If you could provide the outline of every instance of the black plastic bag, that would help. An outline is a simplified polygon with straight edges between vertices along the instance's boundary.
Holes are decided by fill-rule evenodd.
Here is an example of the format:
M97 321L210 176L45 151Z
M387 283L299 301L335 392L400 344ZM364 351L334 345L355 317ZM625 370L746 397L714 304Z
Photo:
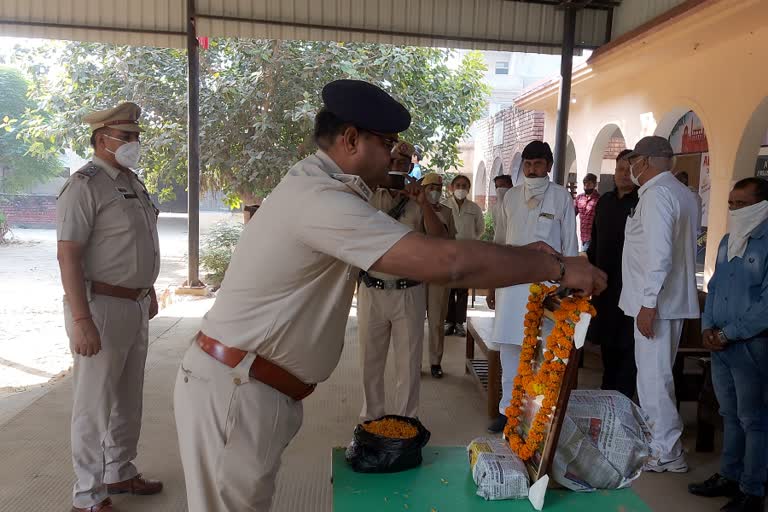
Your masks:
M422 448L428 443L431 434L421 423L418 419L393 415L388 415L378 419L396 419L413 425L419 431L415 437L404 439L387 438L368 432L360 424L355 427L352 442L347 449L345 454L346 460L354 471L364 473L389 473L403 471L420 465L422 461Z

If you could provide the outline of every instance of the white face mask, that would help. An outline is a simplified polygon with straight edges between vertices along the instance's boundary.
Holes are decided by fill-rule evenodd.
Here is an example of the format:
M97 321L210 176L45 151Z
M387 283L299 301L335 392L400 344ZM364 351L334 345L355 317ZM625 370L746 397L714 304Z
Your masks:
M136 141L131 142L126 142L123 144L114 152L107 149L108 152L112 153L119 164L127 168L136 168L139 162L141 155L141 149L140 142ZM120 139L106 135L110 139L121 141Z
M729 211L729 235L727 256L729 261L736 257L742 257L746 249L749 237L754 230L768 218L768 201L761 201L755 204L735 210Z
M435 190L436 191L431 191L427 193L427 198L430 203L434 205L435 205L439 202L441 195L441 191Z
M499 201L503 200L504 196L507 192L510 189L506 187L498 187L500 188L496 188L496 192L497 198Z
M549 186L549 178L545 176L546 177L524 177L524 181L525 187L528 193L529 197L536 197L544 194Z
M458 189L454 191L454 196L459 200L463 200L467 197L468 193L468 190L464 189Z
M633 172L634 165L630 164L630 178L633 184L636 186L640 187L641 185L639 178L646 172L645 170L638 175L636 177Z

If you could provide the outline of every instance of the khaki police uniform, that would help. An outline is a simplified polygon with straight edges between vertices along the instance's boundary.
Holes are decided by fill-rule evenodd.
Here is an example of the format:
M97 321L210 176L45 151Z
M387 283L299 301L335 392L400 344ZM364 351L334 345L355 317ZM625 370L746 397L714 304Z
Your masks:
M445 329L444 325L448 311L448 305L450 289L440 285L430 283L427 287L427 309L429 353L430 365L441 365L444 348ZM446 226L449 238L453 239L456 235L456 228L451 208L439 203L439 209L436 213L442 223Z
M74 507L86 508L99 503L107 497L106 485L132 479L138 473L134 464L141 425L144 372L148 344L149 292L159 274L160 258L157 225L157 211L142 183L133 172L122 172L95 156L92 161L71 176L60 193L57 203L57 240L79 242L84 248L83 269L86 281L90 313L101 338L101 351L88 358L73 353L73 408L71 428L72 457L76 478L73 500ZM133 300L90 293L92 282L143 290L139 299ZM75 326L67 300L64 296L65 327L70 340L74 339ZM91 115L103 120L126 114L121 107ZM128 127L112 124L112 128L128 131Z
M396 402L394 414L415 418L418 412L424 331L424 320L426 312L426 286L422 283L403 289L397 289L393 285L403 277L376 272L369 272L370 277L383 281L393 288L385 289L369 287L361 280L358 289L358 338L360 346L363 383L363 404L360 416L363 421L379 418L385 414L385 395L384 374L391 339L395 358L396 388ZM408 201L398 221L412 230L425 233L423 214L420 206L415 201ZM393 197L387 189L379 189L374 194L370 204L382 212L388 212L400 202L402 196Z
M220 363L194 343L183 358L175 386L174 407L190 512L266 512L270 507L282 453L297 432L302 422L302 403L251 377L248 370L257 354L286 370L305 383L325 382L337 364L343 348L346 326L359 269L368 269L411 230L370 205L354 175L335 176L343 171L322 150L296 164L246 225L212 309L204 316L201 332L228 346L249 352L234 369Z

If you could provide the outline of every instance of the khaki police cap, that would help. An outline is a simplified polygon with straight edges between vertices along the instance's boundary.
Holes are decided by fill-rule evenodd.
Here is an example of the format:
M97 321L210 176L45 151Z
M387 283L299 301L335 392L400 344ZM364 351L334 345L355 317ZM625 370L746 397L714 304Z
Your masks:
M399 141L393 148L391 152L392 157L402 156L410 158L415 152L414 146L406 141Z
M100 128L107 127L126 132L142 132L138 120L141 114L141 107L134 103L130 102L123 102L113 108L94 112L86 115L82 118L82 122L90 124L92 132Z
M442 176L438 174L433 172L434 173L429 173L424 176L420 184L425 187L431 185L443 185L443 180Z

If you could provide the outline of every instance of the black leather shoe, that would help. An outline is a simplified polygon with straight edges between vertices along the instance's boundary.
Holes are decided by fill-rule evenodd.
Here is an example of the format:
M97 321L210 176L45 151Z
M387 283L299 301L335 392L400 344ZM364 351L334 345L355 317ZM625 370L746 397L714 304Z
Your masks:
M431 365L431 373L432 377L437 378L439 378L438 379L443 377L443 372L441 366L442 365Z
M464 327L463 324L457 324L455 328L455 333L454 335L458 337L466 337L466 332Z
M694 495L706 497L733 497L739 494L739 482L728 479L716 473L702 483L693 483L688 485L688 492Z
M447 336L452 336L455 334L456 330L456 326L452 324L448 324L446 329L445 330L444 335Z
M507 422L507 417L501 414L495 419L494 419L488 427L487 430L490 433L499 433L503 432Z
M739 492L733 499L720 509L723 512L763 512L764 510L765 501L764 497L749 495Z

